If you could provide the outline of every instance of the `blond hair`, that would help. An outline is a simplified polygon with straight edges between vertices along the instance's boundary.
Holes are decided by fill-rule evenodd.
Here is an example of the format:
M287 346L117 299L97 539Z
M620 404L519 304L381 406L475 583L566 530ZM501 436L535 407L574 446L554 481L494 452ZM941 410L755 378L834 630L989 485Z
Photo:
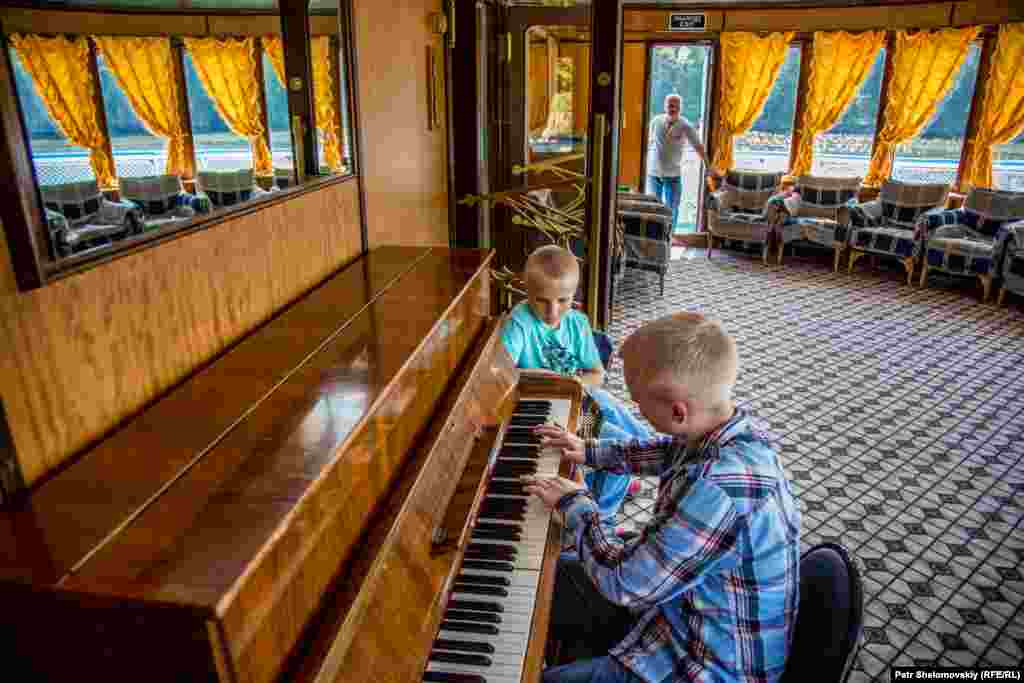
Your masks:
M661 318L645 325L632 334L623 345L623 353L639 364L637 368L647 382L666 377L689 396L710 408L717 408L730 400L738 369L738 354L735 342L719 323L696 313L679 313Z
M527 259L524 271L524 278L529 286L531 279L538 277L551 281L559 281L569 278L573 278L578 281L580 274L579 265L574 255L565 248L552 244L539 247L531 253Z

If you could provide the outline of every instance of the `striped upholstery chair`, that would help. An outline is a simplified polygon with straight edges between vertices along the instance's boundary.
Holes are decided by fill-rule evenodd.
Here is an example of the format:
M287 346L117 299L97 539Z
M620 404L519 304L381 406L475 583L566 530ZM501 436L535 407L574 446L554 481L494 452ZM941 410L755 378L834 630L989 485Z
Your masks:
M913 184L890 180L884 182L878 198L869 202L853 204L850 209L851 228L849 242L850 254L848 272L852 272L855 264L862 257L868 254L898 258L907 272L907 284L911 283L916 262L920 252L920 242L915 236L916 224L924 215L944 210L950 186L942 184Z
M660 278L660 294L664 294L665 281L671 258L672 222L672 210L651 195L638 195L631 193L619 193L617 197L617 215L623 226L624 236L624 266L657 273Z
M785 245L793 243L805 243L831 249L834 253L834 271L837 271L848 241L850 220L850 206L855 203L862 179L858 177L828 177L800 176L796 180L792 193L786 196L778 195L772 199L770 204L778 210L768 212L775 227L775 238L778 244L778 263L781 264Z
M203 213L209 210L208 204L201 199L184 191L180 177L173 175L159 175L143 177L125 178L120 179L120 195L122 200L131 202L138 206L143 216L143 226L145 230L155 229L171 223L189 220L199 213Z
M1024 220L1006 224L1002 227L997 243L995 257L996 268L1001 281L997 304L1002 305L1007 291L1019 296L1024 296Z
M977 277L983 285L983 302L988 300L997 271L995 253L998 240L1003 237L1002 226L1024 218L1024 193L975 188L968 193L961 208L932 213L925 216L918 222L917 235L922 244L923 255L920 283L924 288L930 270L958 276Z
M99 188L96 180L84 181L39 187L46 213L47 223L54 249L61 256L66 256L92 246L109 243L141 230L141 214L135 205L127 202L114 202L107 199Z
M740 170L731 170L726 174L721 189L707 194L707 209L709 240L707 255L709 259L716 240L735 240L762 244L762 258L766 264L773 228L768 215L770 199L778 193L784 173L776 173Z
M206 171L197 173L197 188L211 203L213 207L218 208L232 206L268 194L255 183L252 168L235 171Z

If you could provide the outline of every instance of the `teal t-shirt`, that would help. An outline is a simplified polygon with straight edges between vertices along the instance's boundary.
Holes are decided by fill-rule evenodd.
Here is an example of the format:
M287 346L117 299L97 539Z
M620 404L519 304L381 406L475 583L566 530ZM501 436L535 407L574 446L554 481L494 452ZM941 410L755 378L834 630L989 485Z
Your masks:
M527 302L521 302L514 307L502 330L502 342L519 369L545 369L565 375L575 375L578 370L588 370L601 367L601 361L587 316L574 309L564 315L557 328L552 328L534 316Z

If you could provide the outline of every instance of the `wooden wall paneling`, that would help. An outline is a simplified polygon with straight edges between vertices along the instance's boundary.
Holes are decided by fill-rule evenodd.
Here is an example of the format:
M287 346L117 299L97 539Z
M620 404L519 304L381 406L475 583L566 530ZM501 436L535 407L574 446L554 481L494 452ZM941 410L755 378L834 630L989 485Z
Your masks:
M60 33L114 35L167 35L200 36L209 34L206 16L181 14L146 14L43 10L9 8L0 11L0 18L7 33Z
M622 83L622 118L620 128L620 155L618 171L618 183L629 185L643 191L641 180L641 172L642 158L644 154L643 141L646 119L643 108L646 88L647 56L648 51L645 43L628 43L623 46Z
M560 48L562 56L569 56L573 59L575 66L575 78L573 102L574 106L574 130L578 132L587 130L589 118L591 83L592 52L590 43L575 43L569 44L563 43Z
M527 53L528 65L527 95L528 99L528 132L544 127L547 121L551 94L554 89L548 78L548 45L546 41L539 44L531 44Z
M11 259L5 230L2 221L0 221L0 297L12 295L16 294L18 290L17 282L13 265Z
M952 25L957 26L985 24L997 24L1024 21L1024 4L1017 0L971 0L964 2L954 2Z
M163 244L155 254L148 250L126 256L30 292L0 296L0 387L26 481L33 482L153 400L248 331L360 253L358 197L355 180L335 184Z
M51 249L43 218L43 212L28 147L12 72L7 40L0 36L0 176L6 180L0 184L0 220L6 230L0 238L5 252L0 265L6 268L0 290L0 295L9 287L8 282L15 281L17 286L9 291L19 288L26 290L41 286L44 280L43 264L51 260Z
M212 15L208 17L208 33L212 35L228 35L243 36L280 35L282 31L280 18L275 15L241 16L232 16Z
M628 37L630 32L663 33L662 39L690 39L694 34L690 32L672 31L668 30L669 15L675 11L684 12L691 12L686 8L680 8L676 10L628 9L624 10L624 31ZM691 11L704 13L706 17L706 27L709 32L721 31L723 26L725 12L721 11L696 9Z
M339 31L338 17L334 15L310 15L309 20L311 34L315 36L322 35L337 35Z
M767 32L794 30L802 31L835 30L855 31L881 28L893 30L901 28L932 28L948 26L952 11L952 2L914 5L802 9L766 9L726 11L723 31L744 31Z
M359 128L362 158L361 168L366 190L366 215L369 247L384 244L438 245L448 243L448 185L446 129L443 125L428 131L426 66L427 46L438 47L442 38L431 33L427 15L441 10L439 0L409 0L398 13L392 5L373 0L353 0L354 35L359 55L357 81L362 115Z
M993 32L987 32L982 36L983 41L978 70L976 83L969 111L960 158L957 168L956 180L952 188L958 191L964 191L971 189L963 187L963 174L968 155L977 138L978 121L981 115L981 111L988 88L991 64L997 41L997 35Z

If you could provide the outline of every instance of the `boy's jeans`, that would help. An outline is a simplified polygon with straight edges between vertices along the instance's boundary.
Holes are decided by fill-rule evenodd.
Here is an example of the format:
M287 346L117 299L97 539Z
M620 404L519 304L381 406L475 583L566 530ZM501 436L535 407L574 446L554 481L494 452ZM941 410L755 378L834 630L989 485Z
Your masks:
M543 673L542 678L543 683L640 683L641 679L623 667L613 658L609 656L583 660L560 666L547 668Z
M629 412L623 403L603 389L588 386L587 390L601 409L603 421L598 438L602 440L619 441L626 441L638 438L647 438L652 435L651 430ZM603 470L595 470L588 473L585 478L587 484L597 501L602 521L612 524L627 492L631 478L628 474L616 474Z
M664 177L649 175L647 192L654 195L665 204L668 208L672 209L672 229L674 230L678 219L679 207L681 196L681 177Z

